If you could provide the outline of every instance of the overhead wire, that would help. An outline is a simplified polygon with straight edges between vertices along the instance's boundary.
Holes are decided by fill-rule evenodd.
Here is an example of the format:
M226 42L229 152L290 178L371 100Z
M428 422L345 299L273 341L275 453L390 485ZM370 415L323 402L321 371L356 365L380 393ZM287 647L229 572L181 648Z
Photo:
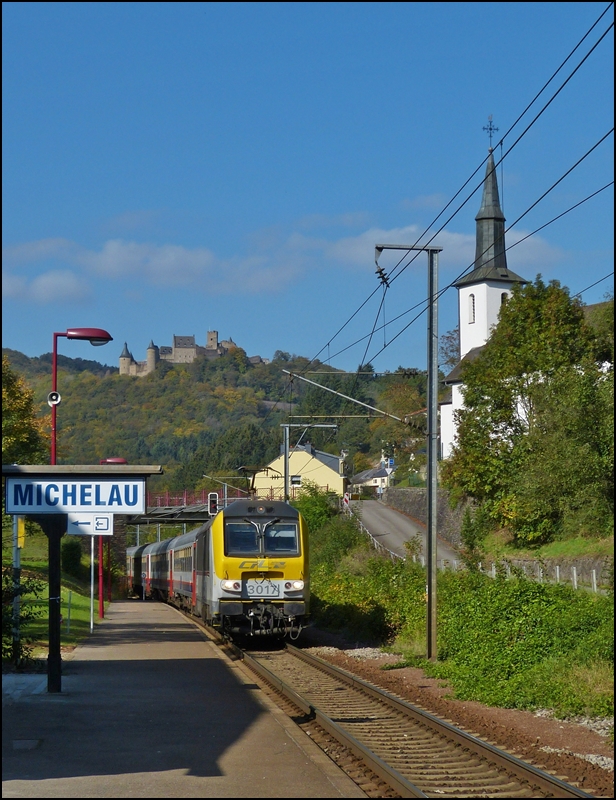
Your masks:
M582 60L556 91L514 142L494 165L494 172L512 151L535 123L564 88L603 39L615 25L612 23ZM424 245L424 247L430 244L445 227L459 212L481 186L484 181L482 181L456 210L431 237ZM393 283L419 255L419 251L413 255L408 264L402 266L396 274L390 274L390 279ZM504 136L503 136L498 144L502 144L505 138L512 128L511 126ZM423 238L419 237L415 243L414 246ZM422 236L428 231L426 230Z
M503 144L505 140L598 24L613 5L611 1L588 30L503 135L497 144L501 150L501 156L494 168L499 166L526 134L565 87L614 26L613 22L609 26L522 132L511 146L503 154ZM303 373L327 347L329 361L365 339L369 340L362 363L364 362L373 336L377 329L378 319L385 297L384 292L371 334L365 336L331 356L329 348L331 344L372 298L378 290L378 285L303 369ZM440 218L462 192L481 168L487 161L488 155L479 165L419 237L413 246L417 244ZM507 228L507 232L516 224L537 204L613 131L613 128L584 156L512 224ZM579 206L612 184L608 184L600 189L506 249L510 249ZM410 253L405 253L389 273L390 282L398 278L419 255L419 251L410 258L408 263L400 266ZM434 234L425 246L430 243L461 210L485 181L482 180ZM372 357L376 358L423 314L425 308ZM437 293L439 297L472 267L472 263L452 282ZM424 300L391 320L390 324L428 301ZM293 377L289 375L289 386L292 392ZM268 411L267 419L280 400Z
M610 181L602 187L570 207L519 240L505 247L506 252L563 217L614 184L614 181ZM389 341L388 346L414 323L427 310L428 299L426 297L391 320L390 325L423 305L423 307L419 314L415 317ZM472 268L474 261L449 283L437 292L438 299ZM368 338L367 334L351 344L333 354L332 359ZM506 233L529 212L536 202L507 229ZM541 197L543 197L563 179L561 178ZM370 358L375 358L382 353L384 348Z
M578 297L587 291L610 277L614 275L614 270L613 270L601 278L574 295L574 297Z
M503 135L497 144L501 146L501 157L495 165L495 169L501 164L564 88L614 26L613 22L601 36L520 135L507 151L502 155L502 146L505 139L528 111L586 39L613 5L611 1L584 35L513 123ZM416 245L455 200L485 163L488 155L479 165L456 193L418 238L413 246ZM374 295L378 289L378 285L349 318L310 361L307 366L313 363L324 349L334 341L337 337ZM401 257L398 262L390 273L390 280L395 280L419 255L419 251L413 255L408 263L403 266L396 272L409 253ZM483 182L482 181L431 238L427 244L431 242L468 202Z

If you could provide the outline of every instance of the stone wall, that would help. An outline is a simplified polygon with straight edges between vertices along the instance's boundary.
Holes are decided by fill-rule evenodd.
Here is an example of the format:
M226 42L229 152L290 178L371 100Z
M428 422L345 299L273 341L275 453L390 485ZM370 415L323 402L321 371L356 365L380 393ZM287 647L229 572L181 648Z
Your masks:
M576 568L577 580L580 585L592 586L592 573L594 569L597 586L606 587L610 579L610 564L607 558L600 557L588 558L549 560L540 561L536 559L508 559L511 565L524 571L528 578L541 579L552 582L556 581L556 566L559 566L559 582L573 584L572 566ZM425 526L427 522L427 488L389 488L384 490L383 503L417 520ZM437 535L458 550L461 546L461 529L465 506L461 505L454 509L449 507L449 493L439 488L437 499ZM490 572L492 561L482 565L483 571Z

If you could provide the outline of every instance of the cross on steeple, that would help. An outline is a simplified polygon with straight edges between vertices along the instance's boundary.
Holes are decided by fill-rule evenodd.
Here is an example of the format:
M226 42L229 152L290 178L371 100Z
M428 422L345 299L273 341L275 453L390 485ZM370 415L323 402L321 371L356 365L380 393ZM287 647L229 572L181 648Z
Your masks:
M492 138L494 133L500 129L493 125L492 119L492 115L489 115L489 122L487 126L483 126L483 130L487 132L489 136L490 144L490 149L492 149Z

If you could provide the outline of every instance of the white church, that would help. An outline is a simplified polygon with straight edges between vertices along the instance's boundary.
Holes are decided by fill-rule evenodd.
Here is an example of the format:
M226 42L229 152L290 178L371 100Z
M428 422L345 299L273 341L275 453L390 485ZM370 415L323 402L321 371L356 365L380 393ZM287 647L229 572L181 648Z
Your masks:
M497 324L500 307L510 294L515 283L524 284L529 282L508 269L505 250L505 219L500 204L496 172L492 149L490 146L486 169L481 207L476 217L476 253L473 271L457 280L460 342L460 362L445 379L445 384L451 387L451 399L440 404L441 431L441 458L446 459L451 455L457 432L454 412L461 410L464 404L461 377L463 364L476 359L490 336L492 328Z

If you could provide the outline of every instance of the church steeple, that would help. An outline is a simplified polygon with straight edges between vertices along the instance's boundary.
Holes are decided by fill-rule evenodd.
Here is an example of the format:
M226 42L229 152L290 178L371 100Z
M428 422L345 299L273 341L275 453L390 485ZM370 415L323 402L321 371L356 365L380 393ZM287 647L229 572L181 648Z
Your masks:
M473 271L456 282L457 287L485 281L526 282L521 277L508 270L505 249L505 218L500 205L497 177L492 148L490 148L485 173L481 206L476 217L476 251Z
M495 270L507 270L504 239L504 228L505 218L500 205L496 171L492 148L490 148L486 169L481 206L476 218L476 252L474 269L488 268Z

